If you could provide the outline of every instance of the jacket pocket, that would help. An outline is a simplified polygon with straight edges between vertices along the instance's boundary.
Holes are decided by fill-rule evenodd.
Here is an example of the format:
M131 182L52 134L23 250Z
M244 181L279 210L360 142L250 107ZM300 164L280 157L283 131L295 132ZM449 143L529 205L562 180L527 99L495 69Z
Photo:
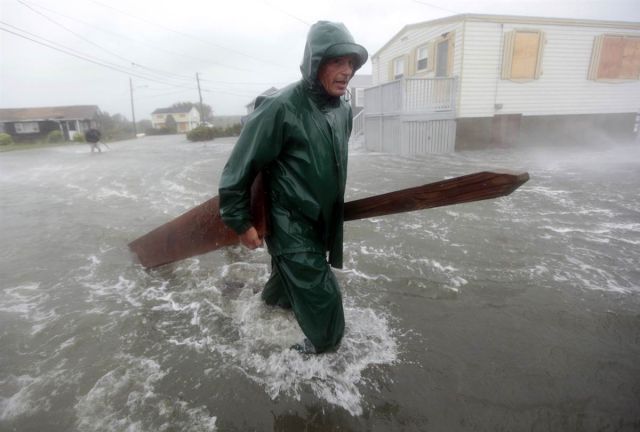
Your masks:
M271 194L271 202L287 210L291 216L295 217L296 214L301 215L313 222L317 222L320 218L321 208L315 201L307 197L297 197L293 199L278 191L272 189Z

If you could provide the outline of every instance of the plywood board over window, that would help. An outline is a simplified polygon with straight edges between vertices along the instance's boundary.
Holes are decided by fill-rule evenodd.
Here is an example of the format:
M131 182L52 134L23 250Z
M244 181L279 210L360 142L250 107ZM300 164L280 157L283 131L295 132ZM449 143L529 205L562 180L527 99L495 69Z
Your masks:
M543 49L545 40L543 31L533 30L515 30L505 33L504 41L502 71L501 78L510 80L524 82L539 79L542 73L542 67Z
M628 80L640 80L640 36L612 35L600 35L595 38L588 78L592 80L603 80L607 81Z

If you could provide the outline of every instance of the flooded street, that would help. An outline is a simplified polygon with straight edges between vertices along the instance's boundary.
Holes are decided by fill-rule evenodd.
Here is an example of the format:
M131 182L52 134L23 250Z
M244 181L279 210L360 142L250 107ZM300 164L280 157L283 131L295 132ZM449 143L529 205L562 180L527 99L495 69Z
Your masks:
M0 153L0 431L463 431L640 431L640 144L582 149L509 149L439 155L397 156L354 149L350 155L347 201L484 170L505 169L530 172L530 181L506 198L351 222L345 225L345 268L335 272L343 289L347 330L339 352L309 358L287 348L303 337L291 313L270 308L260 302L260 290L270 275L270 258L264 249L229 248L146 272L126 248L129 242L216 194L219 177L235 139L190 144L183 136L164 136L114 143L102 154L90 154L88 144Z

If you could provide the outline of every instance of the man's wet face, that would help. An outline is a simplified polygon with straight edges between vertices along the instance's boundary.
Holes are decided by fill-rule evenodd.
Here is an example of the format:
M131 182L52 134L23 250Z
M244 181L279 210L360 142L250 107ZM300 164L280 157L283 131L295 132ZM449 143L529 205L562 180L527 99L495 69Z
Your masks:
M346 93L349 81L352 77L354 72L355 64L353 56L345 55L347 56L333 57L322 63L318 72L318 79L329 95L336 97L342 96Z

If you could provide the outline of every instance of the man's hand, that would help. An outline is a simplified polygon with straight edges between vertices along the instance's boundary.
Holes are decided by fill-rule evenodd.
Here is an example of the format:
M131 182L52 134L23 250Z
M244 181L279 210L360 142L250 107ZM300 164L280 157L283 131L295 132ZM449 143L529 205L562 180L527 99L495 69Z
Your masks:
M250 249L254 249L262 246L262 240L259 236L257 230L252 226L246 231L242 234L240 234L240 240L243 245Z

